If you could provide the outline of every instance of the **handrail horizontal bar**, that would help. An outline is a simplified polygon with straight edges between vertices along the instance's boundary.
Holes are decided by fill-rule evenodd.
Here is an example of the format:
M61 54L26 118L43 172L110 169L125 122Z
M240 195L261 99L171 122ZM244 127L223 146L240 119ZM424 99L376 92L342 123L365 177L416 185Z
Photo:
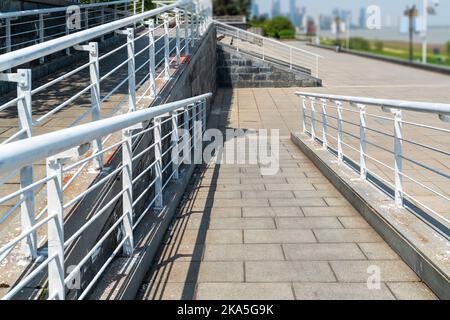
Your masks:
M26 10L3 13L0 13L0 19L13 18L25 16L44 14L59 12L65 12L69 6L64 6L66 7L50 8L42 9ZM132 0L120 0L114 1L99 3L83 4L73 4L82 9L88 8L105 6L122 4L135 2Z
M17 168L32 164L37 161L54 155L97 139L99 137L110 134L172 111L189 104L209 98L213 95L210 93L170 103L147 109L116 116L112 118L105 119L86 124L49 133L10 143L10 144L0 146L0 173L6 173Z
M324 94L308 93L304 92L296 92L295 94L299 96L309 97L322 99L342 101L343 102L358 103L368 105L373 105L382 107L386 107L404 110L420 112L442 114L450 114L450 104L437 103L421 102L408 101L387 99L367 98L363 97L349 96L334 95Z

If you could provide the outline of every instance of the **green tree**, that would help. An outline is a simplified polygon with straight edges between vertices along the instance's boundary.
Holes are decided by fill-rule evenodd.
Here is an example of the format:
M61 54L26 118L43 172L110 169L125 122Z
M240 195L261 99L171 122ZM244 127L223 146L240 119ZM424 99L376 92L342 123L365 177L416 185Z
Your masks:
M250 12L251 0L213 0L213 10L215 16L224 16L243 15L248 17Z
M450 55L450 41L448 41L446 45L447 47L447 54Z
M288 18L281 16L279 16L265 22L264 25L264 31L267 36L275 38L280 38L280 32L285 38L285 36L294 34L295 36L295 28L294 26Z

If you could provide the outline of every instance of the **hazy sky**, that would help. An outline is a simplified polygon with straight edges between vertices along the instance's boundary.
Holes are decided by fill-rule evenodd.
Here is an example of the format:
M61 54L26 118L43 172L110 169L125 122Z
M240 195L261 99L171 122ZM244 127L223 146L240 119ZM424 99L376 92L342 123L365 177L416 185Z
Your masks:
M305 6L309 15L327 14L329 15L334 8L339 8L348 10L352 10L353 22L356 22L359 16L360 7L372 5L378 5L381 9L383 25L390 15L392 19L401 15L408 4L409 5L416 4L420 12L422 10L422 6L423 0L296 0L297 6ZM439 0L439 5L437 8L437 16L430 16L429 21L429 25L450 25L450 0ZM259 9L261 14L270 12L274 0L252 0L259 5ZM289 8L290 0L280 0L281 6L281 11L285 13L289 12Z

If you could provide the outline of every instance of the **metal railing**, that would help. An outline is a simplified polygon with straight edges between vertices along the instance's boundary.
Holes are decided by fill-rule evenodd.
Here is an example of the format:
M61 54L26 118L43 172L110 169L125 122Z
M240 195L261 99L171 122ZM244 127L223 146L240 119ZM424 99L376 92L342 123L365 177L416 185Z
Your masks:
M44 125L49 121L62 121L64 127L74 128L69 132L77 132L80 124L95 124L105 118L109 118L125 112L131 116L135 111L148 107L153 100L159 96L160 91L176 69L184 62L183 55L189 55L206 31L209 18L206 11L199 10L192 1L185 0L160 8L108 23L8 53L0 55L0 81L17 83L17 93L6 98L0 103L1 121L7 121L11 128L0 146L0 150L6 150L9 146L33 138L39 133L61 129L61 125ZM4 174L0 179L0 271L8 256L18 258L28 256L35 262L38 257L38 250L43 244L37 241L37 235L42 226L54 221L49 212L54 204L54 199L43 201L48 190L42 187L51 182L48 172L50 168L44 172L32 162L6 172L4 163L0 163L0 172ZM75 188L88 188L66 205L63 210L66 214L82 198L97 188L88 185L104 173L111 155L121 144L116 134L92 136L92 154L67 169L59 193L70 192ZM65 49L85 51L87 57L51 78L33 82L31 69L18 69L16 73L9 70ZM101 53L95 40L111 31L124 36L124 42ZM142 20L148 27L136 33L134 26ZM4 229L20 231L18 235L12 232L16 242L11 246L11 235ZM11 253L19 241L21 245L20 252ZM97 187L108 182L108 178L103 178ZM54 258L49 255L45 261L49 263ZM42 271L42 267L33 272L33 276ZM155 18L160 19L161 23L155 24ZM149 186L147 191L151 192L153 187ZM151 167L144 172L154 171ZM106 177L112 179L113 173Z
M101 3L83 4L73 6L12 12L4 13L0 13L0 53L6 53L63 36L120 19L124 17L144 12L144 0L121 0ZM43 63L44 59L39 61Z
M119 111L120 107L128 100L129 110L136 110L138 105L145 98L152 99L157 96L157 82L169 80L171 68L180 64L182 55L188 55L191 48L207 29L206 17L191 12L187 6L180 7L180 4L189 5L189 1L181 1L172 5L82 31L6 54L0 56L0 71L6 71L0 74L0 81L17 83L17 94L0 102L0 113L10 112L18 121L19 130L8 136L2 145L18 139L27 138L33 135L33 128L39 126L56 114L72 107L78 107L83 99L87 98L90 107L68 126L73 126L86 120L90 114L95 121L100 118L103 104L109 102L114 95L121 93L121 89L126 89L126 96L118 103L113 106L110 116ZM56 77L45 81L37 87L32 85L32 69L20 69L12 73L7 71L28 62L43 58L55 52L70 48L90 54L85 62L65 71ZM34 96L43 95L46 100L51 90L61 90L58 86L68 82L67 88L80 89L67 98L52 97L52 104L43 112L35 113ZM89 42L111 31L125 36L123 43L101 54L98 48L98 42ZM132 25L145 19L148 28L136 35ZM162 17L162 23L157 26L152 18L157 16Z
M163 191L169 183L179 178L181 164L185 161L191 164L192 150L201 150L201 138L206 126L206 100L211 94L203 95L83 125L58 131L5 145L1 147L0 158L0 175L7 175L12 171L28 168L37 162L45 160L46 166L46 176L0 199L0 204L14 197L24 198L26 194L33 193L38 189L46 186L46 201L47 215L42 217L0 248L0 261L4 260L22 240L36 243L38 230L46 228L46 244L39 249L46 250L46 254L35 268L13 286L2 299L11 299L43 271L48 270L48 299L64 299L71 283L79 276L85 266L112 235L116 236L118 243L105 261L78 292L78 299L84 299L116 255L121 251L127 256L132 256L134 248L133 232L146 215L153 209L161 209L163 205ZM71 172L103 155L113 148L121 148L122 156L122 163L86 189L70 198L64 192L66 186L65 181ZM98 192L99 188L119 177L122 181L122 188L118 190L110 201L96 209L85 223L69 236L65 235L64 219L66 211L71 210L75 204L91 193ZM84 249L87 253L81 257L76 265L66 266L65 258L71 247L95 222L111 208L117 207L122 202L119 216L92 246ZM84 157L89 149L90 142L121 131L121 139L107 149L99 150L94 149ZM145 137L147 141L145 150L135 151L136 142ZM145 157L150 158L152 163L142 167L141 161ZM138 194L134 192L139 184L146 188ZM143 206L145 210L136 210ZM169 130L162 130L169 125ZM142 168L141 172L135 169Z
M361 179L367 180L392 197L397 207L406 207L448 237L450 228L450 171L449 166L450 146L450 104L415 102L299 92L295 94L302 98L303 132L309 135L313 141L319 142L324 149L337 156L338 164L348 166L357 171ZM429 115L438 116L443 126L436 126L437 119Z
M318 78L319 76L319 59L324 58L319 55L290 45L282 42L278 41L238 28L229 25L215 20L214 21L217 27L217 33L221 40L234 47L239 51L247 52L265 61L271 61L284 64L291 69L295 69L300 71L309 73Z

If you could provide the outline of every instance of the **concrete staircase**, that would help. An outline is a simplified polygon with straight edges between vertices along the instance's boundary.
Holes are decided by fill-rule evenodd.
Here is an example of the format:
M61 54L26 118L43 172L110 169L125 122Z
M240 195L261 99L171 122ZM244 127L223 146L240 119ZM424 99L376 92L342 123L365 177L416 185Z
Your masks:
M219 87L227 87L246 88L257 87L261 88L278 87L316 87L321 86L322 81L310 75L310 70L295 68L292 69L282 61L273 59L264 61L257 57L247 52L237 52L235 48L219 42L217 45L217 79Z

